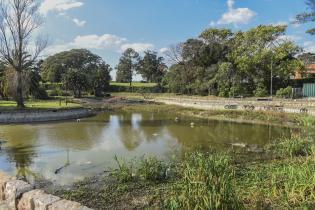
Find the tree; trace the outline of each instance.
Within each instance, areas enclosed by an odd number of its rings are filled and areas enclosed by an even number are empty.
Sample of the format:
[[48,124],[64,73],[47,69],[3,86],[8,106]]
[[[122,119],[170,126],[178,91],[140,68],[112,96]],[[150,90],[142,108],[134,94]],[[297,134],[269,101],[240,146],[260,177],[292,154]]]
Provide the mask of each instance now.
[[93,82],[94,94],[96,97],[100,97],[103,96],[103,92],[104,92],[109,89],[110,83],[111,78],[110,73],[112,71],[112,67],[111,69],[110,65],[103,63],[104,64],[100,65],[94,77]]
[[147,51],[146,51],[143,58],[139,61],[138,71],[141,75],[147,82],[151,82],[156,83],[160,85],[164,76],[166,72],[167,67],[165,63],[163,62],[164,58],[157,55],[157,52]]
[[[308,8],[310,11],[305,12],[301,13],[296,16],[296,23],[300,23],[302,24],[310,22],[315,22],[315,0],[306,0],[306,5],[307,3]],[[315,35],[315,28],[310,28],[312,29],[307,30],[307,34],[308,33],[312,35]]]
[[64,75],[63,82],[67,89],[72,90],[74,95],[76,98],[80,98],[82,97],[82,93],[84,90],[88,90],[89,86],[88,83],[88,79],[87,74],[85,74],[82,70],[76,69],[71,69],[69,70],[68,70],[67,74]]
[[130,87],[132,86],[133,76],[134,74],[137,70],[140,57],[138,53],[133,49],[131,48],[129,48],[125,50],[122,55],[117,66],[116,67],[117,71],[116,76],[116,81],[119,82],[130,83]]
[[103,92],[107,90],[109,86],[109,81],[111,80],[110,73],[112,69],[109,65],[104,62],[101,57],[85,49],[73,49],[73,50],[62,52],[51,56],[44,60],[41,66],[41,70],[42,76],[45,81],[56,82],[64,82],[66,86],[74,92],[75,97],[82,97],[82,91],[89,91],[93,92],[97,96],[101,96]]
[[38,4],[33,0],[0,0],[0,58],[16,72],[16,100],[18,108],[24,108],[24,103],[22,81],[23,72],[27,71],[34,63],[47,44],[47,41],[40,37],[33,41],[33,35],[35,30],[39,28],[42,22],[38,14]]
[[73,50],[61,52],[51,56],[45,59],[41,66],[41,71],[42,77],[44,81],[55,82],[60,82],[69,69],[79,69],[90,74],[94,71],[98,69],[104,62],[101,57],[97,55],[86,49],[73,49]]
[[6,79],[5,74],[6,67],[4,62],[0,62],[0,95],[2,98],[3,99],[8,99],[8,90],[7,83]]

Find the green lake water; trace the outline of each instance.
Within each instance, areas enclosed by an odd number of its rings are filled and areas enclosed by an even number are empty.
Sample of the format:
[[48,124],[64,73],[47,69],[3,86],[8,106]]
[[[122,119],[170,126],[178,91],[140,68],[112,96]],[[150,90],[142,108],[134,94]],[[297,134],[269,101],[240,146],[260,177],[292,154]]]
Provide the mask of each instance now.
[[[113,157],[116,155],[127,160],[145,155],[150,156],[154,155],[162,159],[168,159],[185,152],[200,149],[207,150],[211,148],[224,149],[229,149],[233,143],[241,143],[261,147],[281,136],[290,136],[293,132],[300,132],[296,129],[263,125],[245,124],[226,122],[185,119],[175,122],[176,116],[166,113],[153,113],[145,112],[141,113],[119,112],[103,113],[92,118],[82,119],[80,123],[74,121],[39,124],[0,125],[0,138],[1,142],[0,161],[0,170],[21,177],[25,177],[30,181],[37,177],[41,177],[60,184],[67,184],[101,173],[105,170],[115,167]],[[66,166],[56,174],[56,169]],[[195,123],[195,127],[191,127],[191,122]]]

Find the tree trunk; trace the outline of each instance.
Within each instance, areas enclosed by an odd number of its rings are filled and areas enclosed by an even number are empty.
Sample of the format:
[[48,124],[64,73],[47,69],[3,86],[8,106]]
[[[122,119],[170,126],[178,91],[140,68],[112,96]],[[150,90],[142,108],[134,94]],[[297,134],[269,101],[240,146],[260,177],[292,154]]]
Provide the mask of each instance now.
[[23,95],[22,80],[22,72],[20,71],[16,71],[17,73],[17,88],[16,97],[17,107],[21,109],[24,108],[25,108]]

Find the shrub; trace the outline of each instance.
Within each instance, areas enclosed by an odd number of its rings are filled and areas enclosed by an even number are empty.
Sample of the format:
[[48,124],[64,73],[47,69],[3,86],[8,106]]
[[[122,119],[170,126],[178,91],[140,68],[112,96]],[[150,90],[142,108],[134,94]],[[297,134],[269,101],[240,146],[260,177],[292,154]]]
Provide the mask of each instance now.
[[298,136],[295,136],[291,138],[281,138],[276,141],[272,144],[267,145],[266,148],[267,150],[271,151],[276,155],[283,158],[287,157],[308,156],[312,154],[313,143],[311,140],[302,138]]
[[266,89],[263,84],[258,84],[258,85],[255,91],[254,90],[254,95],[257,97],[265,97],[268,93]]
[[288,88],[283,88],[279,89],[276,93],[276,96],[280,98],[292,98],[293,88],[290,86],[286,87]]
[[230,160],[229,156],[216,154],[211,155],[207,155],[200,153],[194,153],[183,162],[181,176],[177,182],[173,185],[171,198],[167,200],[166,207],[172,209],[240,209],[240,204],[235,193],[233,180],[235,177],[234,171],[230,164]]

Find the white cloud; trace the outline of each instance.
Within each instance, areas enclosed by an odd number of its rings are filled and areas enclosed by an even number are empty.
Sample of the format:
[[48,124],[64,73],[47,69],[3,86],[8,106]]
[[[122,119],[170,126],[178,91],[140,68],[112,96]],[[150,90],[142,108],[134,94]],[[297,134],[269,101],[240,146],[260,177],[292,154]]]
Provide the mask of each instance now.
[[131,48],[138,52],[143,52],[147,50],[152,50],[154,47],[154,45],[149,43],[126,43],[128,44],[123,44],[121,47],[121,51],[123,51],[129,48]]
[[40,6],[39,10],[41,14],[46,15],[51,11],[55,11],[59,13],[63,13],[63,12],[71,9],[80,7],[84,5],[84,3],[78,0],[44,0]]
[[315,53],[315,42],[313,41],[306,41],[303,43],[304,49],[306,52],[310,52]]
[[220,24],[245,24],[249,23],[252,18],[257,14],[248,8],[234,8],[234,6],[235,0],[227,0],[228,10],[227,12],[223,14],[221,18],[217,23]]
[[164,54],[170,51],[170,49],[165,47],[166,48],[162,48],[158,51],[162,54]]
[[77,26],[81,27],[85,26],[86,22],[87,21],[82,20],[82,21],[76,18],[73,18],[72,20]]
[[69,43],[65,44],[55,45],[48,47],[45,53],[46,54],[48,55],[71,49],[82,48],[102,50],[109,50],[117,52],[121,52],[127,49],[128,48],[132,48],[138,52],[142,52],[146,50],[153,49],[155,45],[148,43],[134,43],[130,42],[125,38],[121,37],[111,34],[104,34],[100,36],[98,35],[93,34],[91,35],[79,36],[75,37],[73,41]]
[[276,26],[285,26],[289,24],[285,21],[278,21],[280,22],[272,23],[271,24],[271,25]]
[[296,42],[302,40],[302,37],[297,35],[283,35],[278,38],[280,41],[291,41]]
[[100,36],[96,35],[77,36],[74,40],[73,44],[76,46],[79,46],[83,48],[100,49],[113,49],[115,50],[120,49],[121,45],[127,41],[127,39],[115,35],[109,34],[105,34]]

